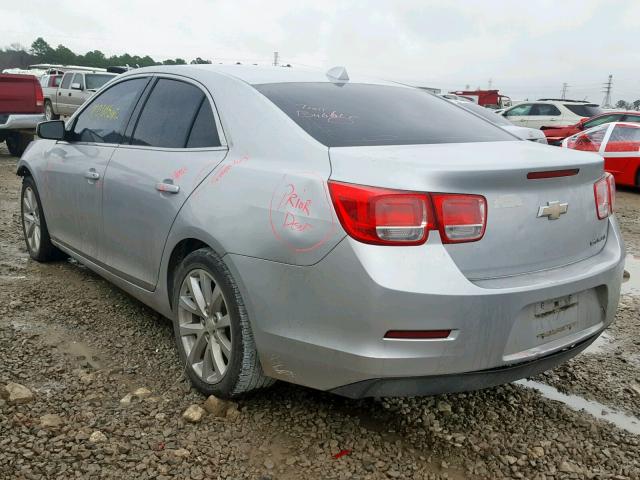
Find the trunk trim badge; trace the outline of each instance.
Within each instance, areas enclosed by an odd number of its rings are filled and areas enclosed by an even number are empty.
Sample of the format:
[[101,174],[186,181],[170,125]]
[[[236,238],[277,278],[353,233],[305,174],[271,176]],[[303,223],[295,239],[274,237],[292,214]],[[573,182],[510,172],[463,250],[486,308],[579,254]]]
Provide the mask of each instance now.
[[547,206],[540,206],[538,212],[537,217],[546,217],[550,220],[556,220],[560,218],[560,215],[567,213],[568,209],[568,203],[561,203],[558,201],[547,202]]

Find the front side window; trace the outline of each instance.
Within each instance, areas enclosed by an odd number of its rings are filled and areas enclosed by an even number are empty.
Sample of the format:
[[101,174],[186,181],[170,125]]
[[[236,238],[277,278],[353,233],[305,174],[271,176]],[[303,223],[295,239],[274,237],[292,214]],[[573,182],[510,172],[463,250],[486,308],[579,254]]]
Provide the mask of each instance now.
[[61,83],[61,87],[60,88],[64,89],[68,89],[70,86],[74,74],[72,73],[65,73],[63,79]]
[[116,144],[121,142],[123,133],[132,110],[139,96],[147,83],[148,78],[137,78],[118,83],[95,97],[90,103],[79,115],[76,120],[71,133],[71,141],[105,143]]
[[555,106],[551,104],[534,104],[531,109],[529,115],[536,116],[552,116],[561,114],[560,110]]
[[498,127],[441,98],[432,95],[419,89],[373,84],[337,84],[326,82],[310,82],[306,83],[278,83],[253,85],[257,89],[286,114],[300,127],[319,142],[329,147],[395,145],[505,141],[514,141],[513,137]]
[[530,115],[532,104],[522,104],[514,107],[504,113],[504,116],[508,117],[525,116]]
[[186,148],[189,134],[203,102],[208,102],[204,94],[197,86],[181,81],[162,78],[155,85],[144,106],[133,134],[131,144],[136,145],[170,148]]
[[591,128],[599,125],[616,121],[620,120],[621,114],[612,114],[610,115],[603,115],[584,123],[584,128]]
[[596,104],[563,104],[567,109],[576,115],[583,117],[591,117],[603,113],[603,110]]
[[100,88],[116,75],[100,74],[85,74],[86,86],[87,90],[96,90]]
[[78,84],[80,89],[80,90],[84,90],[84,81],[83,74],[79,73],[76,73],[73,80],[72,84]]
[[623,120],[627,122],[640,123],[640,115],[626,115]]
[[60,84],[62,79],[62,75],[55,75],[51,77],[51,79],[50,86],[54,87],[58,87]]

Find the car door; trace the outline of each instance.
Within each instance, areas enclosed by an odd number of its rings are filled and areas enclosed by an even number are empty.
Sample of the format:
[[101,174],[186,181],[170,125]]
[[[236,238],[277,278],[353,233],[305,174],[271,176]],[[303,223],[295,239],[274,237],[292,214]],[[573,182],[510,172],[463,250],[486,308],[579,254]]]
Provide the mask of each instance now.
[[613,174],[618,183],[630,185],[634,185],[636,181],[636,173],[638,170],[638,164],[640,160],[640,125],[621,123],[616,123],[613,128],[605,144],[602,154],[605,160],[605,170]]
[[69,97],[70,89],[72,81],[74,74],[73,72],[68,72],[64,74],[61,83],[56,94],[56,108],[57,114],[62,115],[70,115],[69,101]]
[[66,140],[52,143],[44,153],[45,163],[40,189],[44,196],[43,204],[50,234],[55,241],[91,259],[96,259],[102,226],[102,208],[103,180],[105,169],[123,134],[134,107],[150,78],[136,78],[115,84],[91,101],[67,127]]
[[508,119],[511,122],[516,125],[525,127],[528,126],[528,122],[532,104],[519,104],[505,111],[502,115]]
[[102,261],[118,275],[136,285],[149,290],[153,289],[157,281],[159,267],[165,242],[172,224],[182,205],[202,179],[226,157],[227,149],[221,134],[213,102],[207,91],[199,84],[181,77],[159,76],[147,97],[130,133],[130,144],[120,146],[115,152],[110,162],[105,176],[103,214],[104,227]]
[[527,123],[527,127],[539,129],[544,126],[557,126],[562,125],[561,118],[561,111],[554,104],[537,103],[532,105]]
[[84,102],[86,98],[85,89],[85,82],[84,73],[76,73],[73,78],[70,89],[68,93],[68,101],[70,114],[74,113]]

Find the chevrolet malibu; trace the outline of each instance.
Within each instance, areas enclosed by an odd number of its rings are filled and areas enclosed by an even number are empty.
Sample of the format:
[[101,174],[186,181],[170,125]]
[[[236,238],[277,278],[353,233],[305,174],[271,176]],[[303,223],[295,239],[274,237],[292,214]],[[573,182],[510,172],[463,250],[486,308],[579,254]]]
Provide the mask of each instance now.
[[113,79],[67,121],[41,122],[38,136],[18,163],[17,173],[22,177],[21,218],[30,257],[42,262],[69,255],[173,321],[179,355],[193,384],[204,393],[230,398],[281,380],[353,397],[430,394],[471,390],[508,382],[543,371],[580,353],[614,320],[623,272],[624,245],[613,212],[615,187],[599,156],[522,141],[473,113],[418,89],[357,76],[338,66],[327,72],[274,67],[196,65],[137,69]]

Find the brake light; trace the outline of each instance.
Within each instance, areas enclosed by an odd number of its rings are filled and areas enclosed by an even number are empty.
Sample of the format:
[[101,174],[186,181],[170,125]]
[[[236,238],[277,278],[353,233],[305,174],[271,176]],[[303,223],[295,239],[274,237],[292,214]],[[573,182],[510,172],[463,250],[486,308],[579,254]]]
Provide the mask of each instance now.
[[35,106],[38,107],[43,107],[44,105],[44,98],[42,89],[38,81],[34,84],[35,92]]
[[486,223],[486,201],[483,196],[475,195],[449,194],[432,194],[441,237],[444,243],[456,243],[474,241],[480,240],[484,234]]
[[486,200],[480,195],[446,194],[432,194],[394,190],[329,181],[328,185],[335,210],[344,229],[353,238],[364,243],[380,245],[420,245],[427,242],[429,230],[440,230],[442,243],[456,243],[480,240],[484,234],[486,223]]
[[605,175],[594,184],[594,194],[596,205],[596,211],[598,219],[604,219],[613,213],[615,200],[615,181],[614,176],[607,172]]

